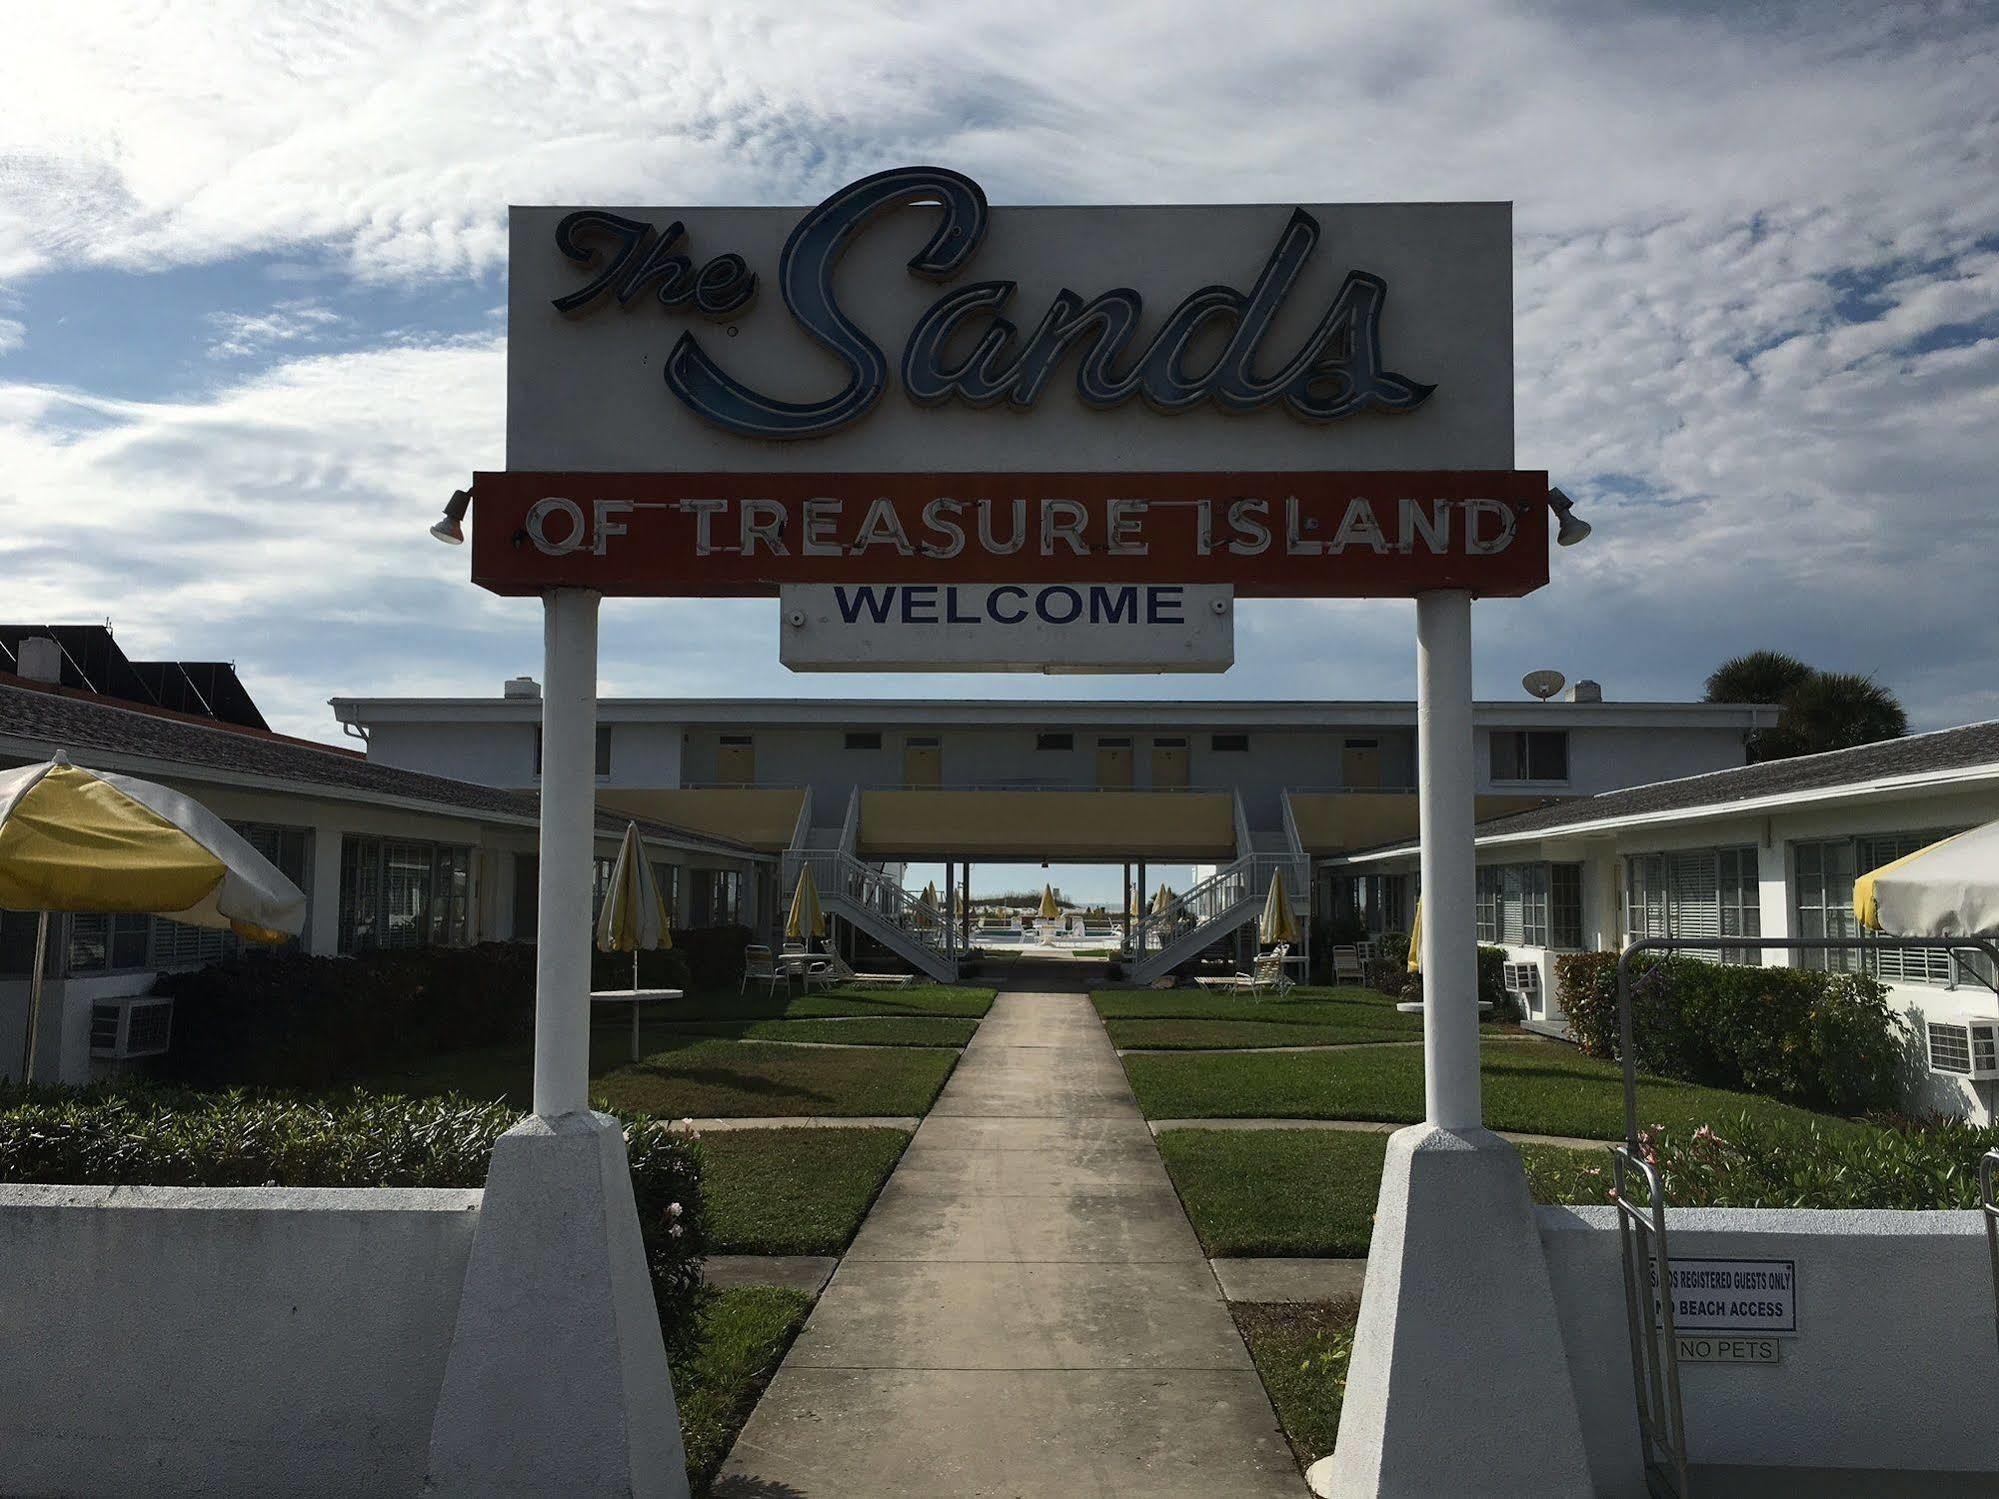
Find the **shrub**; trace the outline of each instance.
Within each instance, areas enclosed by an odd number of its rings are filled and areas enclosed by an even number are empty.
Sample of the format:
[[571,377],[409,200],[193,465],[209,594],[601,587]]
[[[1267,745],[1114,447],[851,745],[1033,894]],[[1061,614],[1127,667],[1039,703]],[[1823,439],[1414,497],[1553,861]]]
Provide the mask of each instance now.
[[[1812,1109],[1849,1114],[1892,1109],[1897,1101],[1909,1043],[1905,1022],[1887,1003],[1886,990],[1872,976],[1801,969],[1709,963],[1690,958],[1640,956],[1632,960],[1631,996],[1636,1063],[1644,1071],[1703,1084],[1768,1094]],[[1566,954],[1557,960],[1558,991],[1577,1041],[1587,1055],[1620,1058],[1615,953]]]
[[1477,949],[1477,978],[1478,1000],[1492,1005],[1490,1016],[1493,1020],[1516,1021],[1522,1018],[1519,1005],[1504,985],[1504,966],[1507,960],[1506,950],[1502,947],[1481,945]]
[[[158,1087],[77,1090],[0,1088],[0,1182],[100,1185],[370,1187],[481,1187],[494,1141],[521,1117],[502,1105],[451,1098],[412,1099],[359,1092],[330,1102],[237,1092],[209,1094]],[[707,1238],[698,1148],[691,1130],[643,1115],[623,1120],[634,1193],[661,1316],[670,1332],[688,1326]]]
[[[487,943],[465,948],[428,947],[374,952],[347,958],[314,957],[295,952],[250,953],[195,971],[161,975],[156,990],[175,999],[172,1048],[160,1061],[160,1076],[200,1087],[248,1086],[316,1090],[334,1086],[383,1066],[447,1052],[523,1041],[532,1036],[536,948],[525,943]],[[638,954],[641,985],[686,989],[734,989],[740,982],[748,928],[730,926],[675,932],[675,948]],[[632,981],[631,954],[595,953],[591,972],[594,988],[626,988]]]
[[[1999,1128],[1943,1119],[1863,1125],[1837,1121],[1799,1123],[1761,1120],[1745,1114],[1730,1122],[1687,1130],[1660,1127],[1641,1131],[1641,1150],[1660,1172],[1665,1200],[1670,1207],[1728,1207],[1937,1210],[1974,1208],[1978,1203],[1977,1163],[1983,1152],[1999,1144]],[[1611,1200],[1612,1180],[1609,1164],[1596,1152],[1551,1150],[1527,1151],[1528,1172],[1537,1201],[1600,1202]]]

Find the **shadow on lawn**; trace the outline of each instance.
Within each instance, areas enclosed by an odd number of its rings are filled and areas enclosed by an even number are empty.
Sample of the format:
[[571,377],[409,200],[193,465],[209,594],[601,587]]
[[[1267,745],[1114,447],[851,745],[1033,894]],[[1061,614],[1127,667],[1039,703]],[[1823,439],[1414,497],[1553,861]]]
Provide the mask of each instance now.
[[642,1061],[626,1064],[599,1081],[600,1085],[619,1080],[647,1079],[668,1086],[675,1085],[708,1087],[752,1095],[831,1101],[833,1095],[757,1074],[723,1067],[664,1067]]
[[780,1480],[738,1475],[718,1482],[706,1492],[710,1499],[807,1499],[804,1492]]

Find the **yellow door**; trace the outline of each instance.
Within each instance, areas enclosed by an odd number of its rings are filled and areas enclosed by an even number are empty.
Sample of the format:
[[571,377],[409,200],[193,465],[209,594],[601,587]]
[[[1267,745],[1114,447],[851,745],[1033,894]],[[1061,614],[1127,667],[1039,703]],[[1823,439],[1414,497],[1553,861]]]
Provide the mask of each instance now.
[[1381,784],[1380,744],[1375,740],[1348,739],[1344,744],[1342,758],[1342,785],[1349,789],[1378,789]]
[[1185,739],[1155,740],[1152,752],[1152,786],[1160,790],[1186,789],[1189,785],[1189,756]]
[[721,738],[717,756],[717,781],[726,784],[754,785],[756,779],[754,745],[750,736],[725,736]]
[[941,745],[937,738],[911,737],[905,741],[904,764],[904,782],[906,787],[913,789],[936,788],[941,786]]
[[1130,790],[1134,784],[1133,755],[1130,739],[1100,740],[1098,744],[1096,773],[1098,788],[1106,790]]

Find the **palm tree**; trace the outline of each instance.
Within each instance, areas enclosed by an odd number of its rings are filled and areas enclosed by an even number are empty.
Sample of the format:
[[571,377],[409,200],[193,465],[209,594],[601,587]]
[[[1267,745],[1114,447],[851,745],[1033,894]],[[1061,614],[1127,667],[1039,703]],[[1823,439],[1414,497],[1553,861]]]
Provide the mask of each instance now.
[[1708,702],[1773,704],[1782,707],[1777,726],[1751,735],[1747,755],[1754,762],[1853,747],[1902,736],[1907,732],[1907,716],[1892,693],[1868,677],[1853,673],[1823,672],[1779,651],[1757,650],[1726,660],[1706,679],[1705,695]]
[[1757,650],[1726,660],[1710,674],[1705,683],[1705,700],[1710,703],[1776,704],[1782,702],[1784,695],[1814,675],[1814,669],[1796,658],[1777,651]]
[[1903,736],[1908,730],[1907,715],[1892,693],[1865,675],[1840,672],[1816,672],[1784,695],[1780,720],[1776,728],[1758,737],[1756,758],[1771,759],[1850,748]]

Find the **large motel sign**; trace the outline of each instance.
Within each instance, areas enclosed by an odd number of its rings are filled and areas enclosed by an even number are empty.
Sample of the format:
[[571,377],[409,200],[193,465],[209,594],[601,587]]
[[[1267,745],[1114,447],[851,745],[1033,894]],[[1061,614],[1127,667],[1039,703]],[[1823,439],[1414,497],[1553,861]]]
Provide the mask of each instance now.
[[[544,598],[546,663],[535,1109],[546,1120],[585,1110],[597,601],[609,596],[758,596],[795,590],[890,589],[928,623],[938,610],[1094,607],[1095,589],[1224,591],[1213,597],[1412,597],[1417,600],[1427,1127],[1394,1137],[1367,1290],[1334,1481],[1342,1493],[1512,1491],[1563,1494],[1588,1491],[1551,1305],[1496,1295],[1484,1265],[1540,1263],[1517,1160],[1480,1127],[1473,895],[1470,601],[1524,594],[1547,582],[1547,474],[1514,469],[1510,206],[1494,203],[990,208],[976,182],[940,167],[910,167],[863,178],[813,208],[517,207],[511,216],[507,469],[474,479],[472,578],[495,593]],[[1414,1381],[1457,1426],[1445,1444],[1421,1417],[1387,1418],[1389,1384]],[[1483,1412],[1492,1391],[1535,1388],[1529,1411]],[[1501,1347],[1506,1369],[1451,1350]],[[1001,646],[992,664],[1020,669],[1019,648]]]

